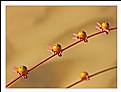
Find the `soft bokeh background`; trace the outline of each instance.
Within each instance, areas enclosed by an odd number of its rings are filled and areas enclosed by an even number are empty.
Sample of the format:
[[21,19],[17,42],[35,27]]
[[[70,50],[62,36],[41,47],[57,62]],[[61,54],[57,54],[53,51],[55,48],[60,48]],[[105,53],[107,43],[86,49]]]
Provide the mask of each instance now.
[[[19,75],[11,71],[13,66],[18,67],[22,65],[26,65],[30,68],[42,60],[51,55],[51,53],[47,51],[47,45],[50,44],[52,45],[56,43],[60,43],[63,48],[72,43],[75,42],[72,38],[73,37],[72,33],[84,30],[89,34],[94,33],[98,31],[95,27],[97,21],[101,22],[105,21],[109,22],[111,27],[117,27],[117,6],[26,6],[7,6],[6,17],[6,45],[6,83],[11,81]],[[62,57],[56,56],[42,65],[38,67],[29,73],[27,80],[22,78],[17,81],[10,86],[12,88],[63,88],[76,81],[80,79],[80,73],[85,70],[90,74],[92,74],[98,71],[112,66],[117,65],[117,31],[111,31],[108,36],[104,34],[99,35],[89,39],[89,42],[87,43],[82,42],[69,49],[64,52]],[[74,86],[74,88],[117,88],[117,70],[115,69],[110,71],[109,71],[94,77],[89,81],[80,83],[80,84]]]

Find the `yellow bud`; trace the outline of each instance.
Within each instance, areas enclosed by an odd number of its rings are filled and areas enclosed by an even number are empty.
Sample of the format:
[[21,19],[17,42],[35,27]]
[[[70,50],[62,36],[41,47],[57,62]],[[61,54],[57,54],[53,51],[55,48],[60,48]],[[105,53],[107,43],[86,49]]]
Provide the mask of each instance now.
[[62,49],[60,44],[55,44],[52,48],[52,50],[56,52],[60,52],[61,50]]
[[80,31],[79,33],[78,31],[77,37],[81,39],[85,39],[87,36],[85,31]]
[[84,78],[89,75],[88,74],[86,71],[83,71],[80,76],[82,78]]
[[20,66],[17,71],[19,73],[22,75],[26,74],[28,71],[26,66]]
[[109,23],[105,22],[102,22],[101,26],[102,24],[102,28],[104,28],[108,30],[109,28]]

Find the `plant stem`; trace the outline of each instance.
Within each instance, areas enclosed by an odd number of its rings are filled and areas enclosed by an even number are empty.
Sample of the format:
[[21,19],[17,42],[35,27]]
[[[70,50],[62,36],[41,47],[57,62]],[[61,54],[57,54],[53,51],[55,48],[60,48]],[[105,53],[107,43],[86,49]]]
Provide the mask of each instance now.
[[[113,67],[108,68],[97,72],[89,76],[89,78],[90,78],[103,73],[107,71],[109,71],[113,69],[117,68],[117,66],[113,66]],[[85,80],[81,79],[77,81],[66,87],[66,88],[70,88],[76,85],[77,84],[82,82],[83,81]]]
[[42,64],[48,60],[52,58],[57,55],[57,54],[58,53],[54,54],[48,57],[36,65],[34,66],[30,69],[27,71],[29,72],[36,68],[38,66]]
[[[54,54],[48,57],[39,63],[33,66],[33,67],[28,70],[28,72],[32,71],[34,69],[40,65],[41,65],[45,62],[57,55],[59,53],[55,53],[57,54]],[[63,49],[61,50],[64,51],[69,48],[79,43],[80,42],[82,42],[82,40],[78,41],[77,41],[71,44]],[[7,87],[16,81],[23,76],[18,76],[17,78],[13,80],[9,83],[5,86]],[[101,31],[96,33],[95,33],[88,36],[87,39],[91,37],[95,36],[99,34],[103,33],[105,32]],[[110,30],[118,29],[117,28],[116,26],[115,28],[111,28]]]
[[[38,66],[42,64],[48,60],[58,54],[54,54],[50,56],[45,59],[41,62],[34,66],[30,69],[29,68],[28,73],[34,69]],[[6,87],[7,87],[16,81],[23,76],[21,75],[19,76],[15,79],[6,85]]]
[[20,78],[23,77],[21,76],[23,75],[19,76],[12,81],[5,86],[7,87],[16,81]]

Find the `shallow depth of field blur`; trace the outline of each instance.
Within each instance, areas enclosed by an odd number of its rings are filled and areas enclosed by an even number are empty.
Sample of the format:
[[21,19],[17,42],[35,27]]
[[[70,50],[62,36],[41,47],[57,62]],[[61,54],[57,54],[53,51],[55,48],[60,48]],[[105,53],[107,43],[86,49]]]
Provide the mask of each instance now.
[[[78,32],[82,30],[86,31],[88,35],[99,31],[93,26],[97,25],[96,22],[98,21],[102,22],[105,21],[109,22],[111,27],[117,27],[117,6],[46,6],[7,6],[6,9],[6,66],[6,83],[11,81],[19,75],[13,72],[12,71],[12,67],[16,66],[17,67],[24,65],[28,66],[30,68],[40,62],[44,59],[52,54],[46,50],[48,50],[47,46],[48,44],[52,45],[56,43],[61,44],[63,48],[76,41],[71,38],[73,37],[72,32]],[[9,86],[12,88],[63,88],[76,81],[80,80],[80,73],[83,71],[87,71],[90,75],[101,70],[117,65],[117,30],[114,30],[109,33],[109,35],[103,34],[90,38],[88,43],[83,42],[76,45],[64,51],[62,57],[55,56],[55,57],[47,61],[47,62],[31,71],[28,76],[28,79],[24,79],[22,78],[17,81]],[[100,74],[96,76],[92,77],[90,81],[85,81],[74,86],[73,88],[117,88],[117,69],[114,69],[107,72]]]

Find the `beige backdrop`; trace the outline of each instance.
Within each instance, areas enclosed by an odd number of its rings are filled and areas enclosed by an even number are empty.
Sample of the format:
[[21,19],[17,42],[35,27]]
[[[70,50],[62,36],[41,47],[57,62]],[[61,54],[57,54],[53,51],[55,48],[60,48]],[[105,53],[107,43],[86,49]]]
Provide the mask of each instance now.
[[[11,71],[13,66],[18,67],[22,65],[26,65],[30,68],[51,54],[51,53],[47,51],[47,45],[50,44],[52,45],[56,43],[60,43],[64,47],[76,41],[71,38],[73,37],[72,33],[84,30],[86,31],[88,35],[99,31],[94,27],[97,21],[101,22],[105,21],[109,22],[111,27],[117,27],[117,6],[46,6],[48,7],[42,6],[28,6],[30,7],[22,6],[7,6],[6,9],[6,24],[6,52],[6,83],[11,81],[19,75]],[[99,35],[89,39],[89,42],[87,43],[82,42],[69,49],[64,52],[62,57],[55,56],[55,57],[45,63],[29,73],[28,79],[20,79],[10,86],[12,88],[63,88],[76,81],[80,79],[80,73],[85,70],[92,74],[100,70],[113,66],[117,64],[117,34],[116,30],[110,32],[108,36],[104,34]],[[115,69],[110,71],[109,71],[91,78],[91,80],[86,82],[86,81],[74,86],[74,88],[117,88],[117,70]]]

